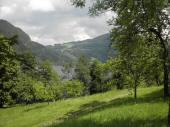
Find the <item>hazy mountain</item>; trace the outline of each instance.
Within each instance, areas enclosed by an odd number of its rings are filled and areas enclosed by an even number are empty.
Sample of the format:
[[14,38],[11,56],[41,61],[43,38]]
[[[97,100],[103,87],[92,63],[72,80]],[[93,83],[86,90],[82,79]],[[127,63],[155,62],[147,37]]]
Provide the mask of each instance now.
[[102,35],[93,39],[90,39],[82,41],[72,42],[61,44],[57,44],[53,46],[49,46],[47,47],[53,50],[59,51],[63,54],[67,55],[73,59],[77,59],[79,56],[84,55],[90,58],[94,58],[98,59],[102,61],[106,61],[111,54],[114,54],[114,50],[110,48],[110,38],[109,34],[104,34],[106,35]]
[[18,37],[18,43],[16,46],[16,48],[19,53],[26,52],[30,52],[36,56],[38,60],[49,60],[55,64],[56,65],[62,65],[62,64],[75,61],[76,59],[82,55],[84,55],[90,58],[94,58],[103,61],[107,60],[109,55],[111,54],[114,55],[114,50],[110,48],[110,39],[109,34],[106,34],[95,38],[82,41],[72,42],[61,44],[57,44],[53,46],[44,46],[36,42],[31,41],[30,37],[22,30],[19,28],[14,26],[8,22],[4,20],[0,20],[0,33],[7,37],[13,37],[11,36],[17,35]]

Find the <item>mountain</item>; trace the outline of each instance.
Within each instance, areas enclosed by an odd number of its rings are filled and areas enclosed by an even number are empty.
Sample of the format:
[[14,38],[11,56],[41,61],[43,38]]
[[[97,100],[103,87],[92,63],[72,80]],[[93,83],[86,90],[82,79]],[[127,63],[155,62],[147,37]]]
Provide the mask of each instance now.
[[110,47],[110,36],[109,34],[106,34],[102,35],[93,39],[90,39],[82,41],[72,42],[61,44],[57,44],[53,46],[48,46],[49,49],[59,51],[63,54],[68,55],[68,57],[73,58],[71,59],[76,59],[82,55],[84,55],[88,57],[89,58],[93,58],[98,59],[103,62],[107,60],[109,56],[115,54],[114,50],[111,48]]
[[27,34],[22,30],[20,28],[16,27],[7,21],[3,20],[0,20],[0,34],[2,34],[7,37],[12,37],[15,35],[19,36],[18,37],[17,40],[18,40],[18,44],[14,47],[16,48],[18,53],[29,52],[30,52],[37,57],[36,58],[40,60],[41,61],[47,60],[51,61],[54,65],[62,65],[69,62],[73,62],[78,59],[81,55],[87,56],[89,58],[93,58],[98,59],[102,61],[106,61],[110,55],[115,55],[115,54],[114,50],[110,48],[110,39],[109,34],[102,35],[93,39],[90,39],[82,41],[72,42],[61,44],[57,44],[53,46],[45,46],[31,40],[28,34]]
[[60,54],[59,54],[55,51],[51,50],[45,46],[42,45],[36,42],[34,42],[30,39],[29,35],[24,32],[24,31],[17,27],[16,27],[7,21],[3,20],[0,20],[0,34],[2,34],[7,37],[9,37],[9,38],[14,36],[17,35],[17,40],[18,42],[16,46],[15,44],[16,51],[19,53],[27,52],[31,52],[32,54],[36,56],[36,58],[40,60],[41,61],[45,60],[49,60],[55,64],[59,61],[60,57],[59,59]]

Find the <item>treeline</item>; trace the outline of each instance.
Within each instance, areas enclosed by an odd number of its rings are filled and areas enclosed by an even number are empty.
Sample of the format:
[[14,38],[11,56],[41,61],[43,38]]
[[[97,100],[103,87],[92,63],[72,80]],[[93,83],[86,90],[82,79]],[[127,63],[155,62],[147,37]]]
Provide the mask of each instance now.
[[40,61],[42,62],[37,61],[35,57],[31,54],[29,53],[17,54],[14,48],[14,45],[18,42],[16,41],[16,37],[11,38],[7,38],[1,35],[0,38],[0,107],[3,107],[8,106],[14,104],[23,104],[21,103],[28,104],[38,102],[46,102],[55,101],[59,99],[61,99],[80,96],[84,94],[84,84],[81,82],[76,80],[68,81],[61,81],[60,78],[54,70],[50,62],[48,61]]
[[[105,92],[114,88],[119,89],[127,88],[133,90],[134,96],[137,99],[137,88],[139,85],[144,86],[158,85],[158,86],[163,84],[163,68],[161,56],[161,48],[159,47],[159,43],[155,40],[154,44],[150,45],[145,42],[149,40],[147,40],[143,37],[138,38],[132,46],[125,45],[122,49],[117,51],[117,56],[109,59],[105,64],[95,59],[89,59],[82,55],[75,64],[64,64],[66,74],[69,78],[70,73],[74,70],[75,74],[70,81],[64,81],[60,79],[60,78],[49,61],[38,61],[33,55],[29,53],[17,54],[15,50],[14,46],[17,42],[15,37],[9,39],[3,36],[0,36],[0,62],[1,60],[0,67],[0,107],[7,106],[13,104],[19,104],[24,103],[28,104],[38,102],[46,102],[55,101],[61,99],[104,92]],[[117,44],[116,45],[118,50],[122,46]]]
[[[3,36],[0,36],[0,62],[0,107],[7,106],[14,104],[28,104],[38,102],[47,102],[54,101],[67,98],[93,94],[98,93],[105,92],[112,89],[120,89],[127,88],[133,92],[136,99],[137,97],[137,88],[139,85],[144,86],[158,85],[158,86],[163,84],[163,67],[161,59],[161,49],[155,39],[155,44],[150,45],[144,42],[148,41],[143,37],[136,40],[131,50],[129,50],[130,47],[123,46],[123,49],[117,51],[117,56],[109,59],[105,64],[95,59],[89,59],[82,55],[75,64],[65,64],[64,66],[68,76],[68,78],[74,67],[75,76],[69,81],[64,81],[60,79],[60,78],[49,61],[38,61],[33,55],[29,53],[17,54],[15,50],[14,46],[17,42],[15,37],[11,38],[7,38]],[[118,45],[114,45],[118,49],[122,46]]]

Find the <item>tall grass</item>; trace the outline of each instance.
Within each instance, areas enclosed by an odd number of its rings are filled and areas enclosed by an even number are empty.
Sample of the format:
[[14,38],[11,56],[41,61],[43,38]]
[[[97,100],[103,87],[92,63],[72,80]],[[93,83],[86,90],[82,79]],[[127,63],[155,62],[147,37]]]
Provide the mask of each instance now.
[[36,127],[40,126],[55,127],[165,127],[166,125],[168,109],[168,105],[167,102],[163,101],[162,96],[162,87],[151,87],[149,88],[141,88],[138,90],[139,96],[137,100],[134,100],[132,96],[128,94],[128,90],[119,90],[121,91],[114,90],[106,93],[72,99],[65,100],[54,102],[49,105],[47,103],[35,104],[31,105],[19,106],[14,107],[5,109],[0,109],[0,127]]

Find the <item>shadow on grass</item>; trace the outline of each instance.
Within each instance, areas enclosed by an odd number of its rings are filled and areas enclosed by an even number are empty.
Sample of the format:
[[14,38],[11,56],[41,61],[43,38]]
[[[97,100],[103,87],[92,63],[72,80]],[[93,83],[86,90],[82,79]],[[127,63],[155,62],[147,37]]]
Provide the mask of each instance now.
[[143,95],[143,97],[147,97],[146,98],[148,97],[155,98],[163,98],[164,94],[163,93],[163,88],[158,90],[157,90],[153,92]]
[[29,105],[28,105],[27,109],[24,110],[24,112],[28,112],[34,110],[44,108],[45,107],[49,105],[40,105],[33,107],[29,107]]
[[136,100],[135,99],[131,97],[117,98],[112,100],[108,102],[94,101],[90,103],[82,105],[79,109],[80,110],[70,112],[66,114],[64,118],[60,118],[59,120],[63,121],[63,122],[59,124],[55,124],[49,127],[143,127],[143,125],[146,125],[146,127],[155,127],[155,120],[157,124],[158,123],[156,127],[162,127],[166,122],[166,118],[161,120],[159,119],[146,120],[136,120],[132,121],[133,118],[117,120],[111,120],[110,122],[108,121],[105,123],[100,124],[92,120],[81,120],[75,119],[82,116],[83,116],[87,114],[96,112],[102,110],[114,107],[114,108],[117,107],[123,106],[130,105],[145,103],[156,103],[162,101],[163,101],[162,90],[158,90],[160,91],[157,91],[144,95]]
[[108,102],[94,101],[90,103],[82,105],[79,109],[78,111],[69,112],[69,113],[65,115],[67,116],[66,119],[68,119],[78,117],[85,115],[89,113],[91,113],[95,112],[99,110],[103,110],[108,108],[115,107],[113,108],[119,107],[123,105],[131,105],[143,103],[157,103],[159,101],[163,101],[163,96],[162,96],[163,91],[161,90],[153,92],[152,93],[146,94],[144,96],[137,99],[135,99],[132,97],[127,97],[117,98],[112,100]]
[[166,118],[160,119],[161,118],[157,118],[149,120],[135,119],[134,121],[132,118],[128,118],[126,119],[112,119],[112,120],[101,123],[100,121],[95,121],[91,119],[79,120],[80,119],[74,120],[70,120],[66,121],[63,123],[58,124],[50,126],[51,127],[166,127]]

